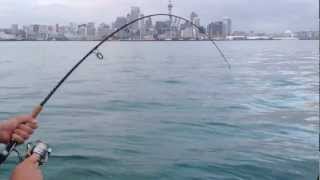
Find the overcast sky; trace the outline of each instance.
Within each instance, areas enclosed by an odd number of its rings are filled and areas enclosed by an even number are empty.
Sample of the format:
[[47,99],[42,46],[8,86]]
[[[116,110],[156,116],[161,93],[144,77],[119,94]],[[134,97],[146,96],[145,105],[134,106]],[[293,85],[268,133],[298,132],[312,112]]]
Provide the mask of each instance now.
[[[289,29],[294,31],[301,30],[318,30],[318,14],[319,0],[173,0],[174,5],[173,14],[189,17],[190,11],[194,11],[200,16],[202,24],[206,24],[211,21],[215,21],[227,16],[233,20],[233,30],[251,30],[267,32],[275,32],[284,31]],[[117,16],[123,16],[129,12],[131,6],[139,6],[145,15],[152,13],[163,12],[167,12],[167,6],[168,0],[0,0],[0,27],[10,27],[12,23],[25,24],[53,24],[57,23],[64,24],[71,22],[81,23],[85,23],[90,21],[111,23]]]

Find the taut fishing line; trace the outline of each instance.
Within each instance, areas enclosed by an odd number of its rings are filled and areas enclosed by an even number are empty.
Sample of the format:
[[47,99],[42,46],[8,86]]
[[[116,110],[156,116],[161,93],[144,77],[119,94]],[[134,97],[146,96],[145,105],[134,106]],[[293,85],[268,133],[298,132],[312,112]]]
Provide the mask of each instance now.
[[[185,18],[176,15],[161,13],[158,14],[153,14],[141,17],[134,20],[124,25],[118,29],[111,33],[102,40],[95,46],[82,58],[70,69],[67,73],[57,84],[43,100],[39,105],[35,107],[31,114],[33,118],[36,118],[40,113],[46,104],[51,98],[59,88],[76,69],[92,54],[95,54],[98,59],[103,59],[103,53],[99,52],[98,48],[112,37],[122,30],[126,29],[129,26],[143,19],[158,16],[167,16],[171,18],[175,18],[179,20],[179,21],[182,20],[198,29],[200,33],[206,36],[217,50],[227,65],[230,70],[231,66],[229,62],[224,54],[215,41],[210,38],[208,34],[206,34],[204,29]],[[1,153],[0,156],[0,165],[4,163],[10,154],[11,152],[16,151],[15,147],[19,144],[13,140],[12,140]]]

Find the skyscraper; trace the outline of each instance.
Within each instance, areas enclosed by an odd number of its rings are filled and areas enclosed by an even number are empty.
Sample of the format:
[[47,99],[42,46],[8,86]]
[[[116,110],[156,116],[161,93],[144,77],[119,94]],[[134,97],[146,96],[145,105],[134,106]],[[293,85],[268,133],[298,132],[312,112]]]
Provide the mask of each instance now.
[[[115,30],[120,28],[127,23],[128,19],[125,17],[117,17],[115,22],[113,24],[113,29]],[[123,30],[116,34],[116,38],[117,37],[121,39],[127,39],[129,35],[128,33],[129,33],[128,27],[127,29]]]
[[152,19],[150,16],[145,22],[145,27],[146,25],[145,29],[146,27],[147,31],[151,30],[152,26],[153,26]]
[[90,21],[87,25],[87,39],[89,40],[93,40],[95,37],[96,32],[95,23],[91,22]]
[[198,16],[195,12],[192,12],[190,15],[190,21],[193,22],[194,22],[195,19],[199,17]]
[[[146,28],[145,23],[145,19],[142,19],[139,21],[139,40],[143,40],[143,38],[145,34],[146,31],[145,26]],[[141,18],[145,15],[142,14],[140,16]]]
[[226,36],[230,36],[232,33],[232,20],[229,18],[225,17],[223,20],[224,26],[224,35]]
[[110,26],[104,23],[102,23],[98,26],[97,31],[97,38],[100,39],[101,39],[107,36],[110,32]]
[[[172,16],[168,17],[170,18],[169,21],[169,32],[170,30],[169,34],[170,32],[169,37],[170,35],[169,39],[172,39],[173,37],[173,31],[172,33],[173,29],[173,26],[172,28],[173,24],[173,20]],[[173,15],[172,14],[173,5],[171,0],[169,0],[168,7],[168,11],[169,15]]]
[[78,35],[80,36],[81,40],[85,39],[85,38],[87,34],[87,27],[86,26],[88,25],[84,24],[80,24],[82,25],[78,25]]
[[11,27],[11,33],[15,35],[17,35],[19,30],[19,28],[18,24],[12,24]]
[[223,29],[224,31],[224,23],[221,21],[216,21],[218,22],[213,22],[209,24],[207,28],[207,32],[210,38],[216,39],[220,39],[223,38],[224,34]]
[[[198,26],[200,26],[200,19],[196,13],[194,12],[192,12],[190,16],[190,21],[194,24]],[[199,38],[199,34],[198,29],[193,26],[191,26],[192,30],[192,37],[193,39],[197,39]]]
[[[132,21],[140,17],[140,8],[138,7],[131,7],[131,11],[128,17],[129,19],[127,20]],[[137,22],[135,23],[130,26],[133,31],[135,31],[139,30],[139,23]]]
[[[173,7],[172,0],[169,0],[168,7],[168,11],[169,15],[172,15],[172,11]],[[172,17],[170,17],[170,21],[172,22]]]

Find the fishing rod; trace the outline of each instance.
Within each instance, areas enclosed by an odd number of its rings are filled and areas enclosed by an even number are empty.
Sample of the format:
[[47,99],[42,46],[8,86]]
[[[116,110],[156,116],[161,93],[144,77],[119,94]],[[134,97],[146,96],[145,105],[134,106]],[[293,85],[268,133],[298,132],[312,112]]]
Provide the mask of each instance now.
[[[60,87],[77,68],[92,54],[96,55],[98,59],[103,59],[103,57],[102,53],[98,51],[98,48],[112,37],[118,33],[119,32],[127,28],[131,25],[141,20],[157,16],[166,16],[172,18],[174,18],[185,21],[187,23],[198,29],[200,33],[206,36],[206,37],[213,45],[218,51],[221,56],[227,65],[229,69],[231,69],[231,65],[222,51],[219,47],[214,40],[212,40],[208,34],[206,34],[204,29],[187,19],[180,16],[169,14],[163,13],[159,13],[157,14],[153,14],[141,17],[131,21],[111,33],[102,40],[95,46],[83,57],[70,69],[49,93],[43,100],[39,105],[34,108],[31,114],[32,117],[35,118],[40,114],[44,107],[51,98]],[[0,165],[4,163],[12,151],[18,151],[15,149],[18,144],[14,139],[5,147],[5,149],[1,152],[0,157]]]

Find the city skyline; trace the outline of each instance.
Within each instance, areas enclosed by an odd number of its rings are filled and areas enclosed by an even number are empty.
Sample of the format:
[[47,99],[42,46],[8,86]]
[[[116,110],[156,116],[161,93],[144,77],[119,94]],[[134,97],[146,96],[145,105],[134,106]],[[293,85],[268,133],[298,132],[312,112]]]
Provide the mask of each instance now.
[[[200,31],[196,27],[203,29],[201,31],[206,32],[211,39],[222,40],[226,39],[226,37],[232,35],[232,20],[229,18],[224,18],[219,21],[214,21],[207,25],[202,25],[200,18],[196,12],[191,12],[189,21],[184,21],[180,22],[181,19],[175,17],[169,16],[167,18],[160,20],[155,20],[151,17],[144,19],[132,24],[126,28],[126,30],[121,31],[112,38],[114,40],[205,40],[209,38],[204,34],[199,32]],[[0,29],[0,40],[101,40],[107,35],[134,20],[144,16],[140,8],[141,7],[133,6],[130,12],[123,16],[117,17],[111,24],[101,23],[97,25],[93,22],[77,24],[72,22],[67,25],[56,24],[52,25],[35,24],[19,26],[18,24],[12,24],[10,28]],[[168,14],[171,15],[174,7],[171,0],[168,0]]]
[[[121,31],[111,38],[111,40],[196,40],[208,40],[208,38],[216,40],[262,40],[285,39],[319,39],[319,33],[314,31],[307,31],[293,32],[289,30],[282,33],[268,33],[249,31],[251,32],[239,31],[233,31],[232,27],[233,25],[232,19],[226,17],[217,21],[213,21],[206,25],[201,23],[201,19],[196,12],[190,12],[189,21],[180,22],[181,19],[170,16],[162,20],[155,20],[150,17],[139,21],[128,26],[125,30]],[[78,24],[72,22],[66,25],[57,24],[51,25],[36,24],[24,25],[12,24],[10,28],[0,29],[0,40],[42,40],[46,41],[57,40],[61,40],[65,41],[72,40],[90,40],[101,40],[109,34],[125,25],[126,24],[144,15],[140,8],[141,7],[133,6],[127,14],[116,18],[111,24],[103,23],[98,24],[91,22]],[[174,7],[171,0],[168,0],[168,14],[171,15]],[[198,28],[203,32],[207,34],[200,33]]]
[[[208,24],[217,19],[221,19],[226,15],[235,21],[234,30],[238,30],[268,32],[282,32],[289,29],[293,31],[308,30],[318,30],[318,14],[317,12],[318,2],[311,0],[272,0],[261,2],[246,0],[232,0],[227,1],[217,0],[204,0],[200,2],[192,0],[174,0],[173,14],[181,15],[188,18],[190,12],[194,11],[198,13],[204,24]],[[94,0],[90,1],[78,0],[77,1],[71,0],[31,0],[26,2],[17,0],[2,0],[0,8],[0,27],[3,28],[11,26],[11,24],[66,24],[70,22],[80,23],[89,22],[104,22],[109,24],[118,16],[127,12],[129,7],[134,6],[139,6],[143,10],[145,15],[157,12],[167,12],[167,0],[151,0],[153,1],[138,0],[134,2],[126,0],[113,1],[109,0]]]

